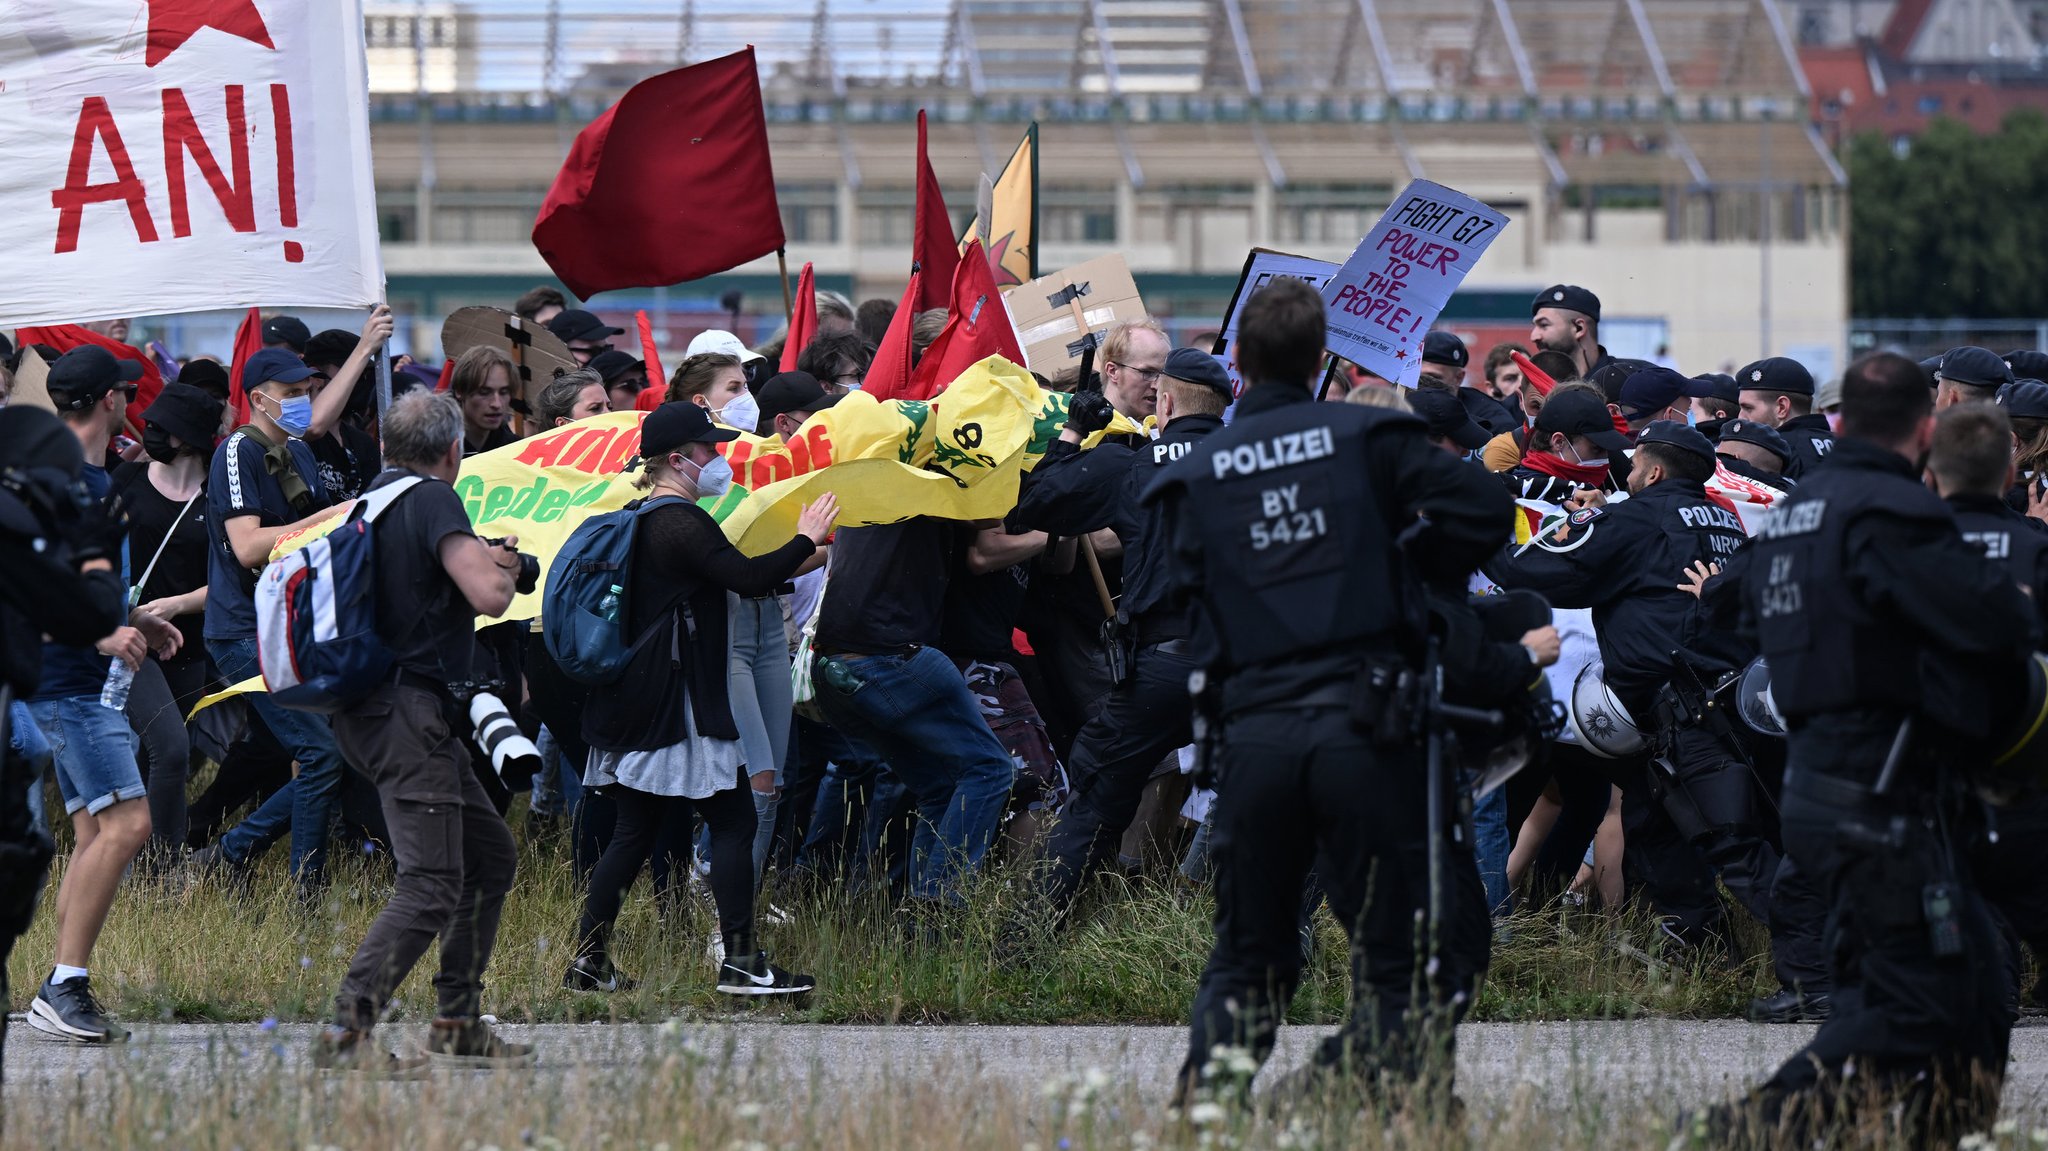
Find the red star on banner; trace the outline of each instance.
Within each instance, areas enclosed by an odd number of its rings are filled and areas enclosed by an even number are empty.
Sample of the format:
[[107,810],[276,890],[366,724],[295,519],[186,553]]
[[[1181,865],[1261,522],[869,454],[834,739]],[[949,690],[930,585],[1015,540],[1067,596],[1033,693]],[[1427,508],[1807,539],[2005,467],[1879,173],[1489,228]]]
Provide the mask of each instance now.
[[201,29],[210,27],[275,50],[275,45],[253,0],[146,0],[150,9],[145,58],[146,66],[154,67]]

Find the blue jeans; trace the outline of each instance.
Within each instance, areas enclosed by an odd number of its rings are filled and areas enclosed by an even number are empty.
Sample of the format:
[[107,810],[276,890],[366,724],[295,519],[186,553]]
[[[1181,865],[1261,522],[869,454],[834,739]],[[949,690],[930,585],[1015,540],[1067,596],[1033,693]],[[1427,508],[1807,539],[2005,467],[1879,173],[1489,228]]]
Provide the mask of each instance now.
[[1473,811],[1474,853],[1485,892],[1490,916],[1503,916],[1511,910],[1512,896],[1507,879],[1507,864],[1510,852],[1510,840],[1507,824],[1506,789],[1498,788],[1484,799],[1475,803]]
[[29,812],[33,826],[48,835],[50,828],[44,805],[44,777],[53,770],[53,754],[50,744],[36,723],[28,704],[20,699],[9,702],[10,743],[29,765],[29,787],[27,798]]
[[823,675],[816,676],[818,704],[833,725],[876,750],[916,798],[921,821],[913,847],[910,894],[919,899],[958,900],[959,878],[976,867],[994,839],[1014,776],[1014,762],[989,729],[956,667],[935,649],[920,647],[907,654],[838,657],[860,683],[850,694],[832,687]]
[[93,817],[117,803],[146,798],[147,792],[136,761],[137,741],[123,711],[104,707],[97,694],[33,701],[29,708],[52,753],[54,770],[67,816],[82,810]]
[[[232,863],[247,862],[290,831],[291,870],[302,882],[317,879],[323,868],[332,809],[346,763],[327,721],[318,714],[281,707],[263,691],[245,695],[258,717],[298,762],[298,775],[222,838],[222,851]],[[254,638],[229,640],[208,639],[208,650],[225,683],[234,684],[260,674]]]
[[581,764],[572,765],[550,729],[542,725],[536,742],[543,768],[534,778],[529,801],[531,812],[537,816],[574,818],[582,800]]
[[783,764],[788,752],[793,718],[791,664],[778,597],[751,598],[729,594],[728,602],[732,609],[729,696],[749,776],[773,769],[776,792],[754,792],[757,825],[752,857],[757,884],[760,879],[773,838]]

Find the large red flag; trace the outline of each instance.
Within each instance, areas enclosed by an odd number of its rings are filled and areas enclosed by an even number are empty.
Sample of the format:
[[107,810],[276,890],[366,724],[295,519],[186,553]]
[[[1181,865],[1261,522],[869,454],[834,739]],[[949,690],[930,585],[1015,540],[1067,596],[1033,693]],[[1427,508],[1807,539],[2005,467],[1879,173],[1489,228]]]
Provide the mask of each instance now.
[[954,281],[948,323],[919,361],[906,394],[898,398],[927,400],[973,366],[991,355],[1002,355],[1020,366],[1025,363],[1024,354],[981,244],[971,240],[959,263]]
[[534,244],[556,275],[580,298],[615,288],[664,286],[720,273],[781,248],[784,243],[753,49],[658,75],[636,85],[578,135],[540,211],[533,233]]
[[784,372],[795,370],[801,353],[815,337],[818,327],[815,284],[813,265],[807,261],[799,276],[788,331],[777,370]]
[[917,120],[917,174],[913,245],[913,270],[922,272],[922,286],[917,310],[948,306],[956,270],[962,258],[957,239],[957,232],[946,209],[937,179],[928,159],[926,116],[921,108]]
[[912,352],[913,348],[912,331],[916,313],[916,304],[921,288],[921,272],[913,272],[906,290],[864,377],[861,390],[883,401],[902,397],[908,392],[913,372]]
[[263,321],[259,309],[251,307],[238,327],[233,343],[229,368],[230,390],[230,405],[233,409],[235,426],[239,427],[250,423],[250,407],[247,392],[242,383],[243,368],[247,360],[261,350]]
[[137,394],[126,419],[130,435],[138,437],[143,421],[140,413],[150,405],[161,391],[164,383],[161,372],[147,351],[96,333],[76,324],[21,327],[15,334],[16,345],[23,348],[38,344],[54,348],[61,353],[81,346],[96,345],[104,348],[120,358],[137,362],[143,366],[143,373],[137,382]]

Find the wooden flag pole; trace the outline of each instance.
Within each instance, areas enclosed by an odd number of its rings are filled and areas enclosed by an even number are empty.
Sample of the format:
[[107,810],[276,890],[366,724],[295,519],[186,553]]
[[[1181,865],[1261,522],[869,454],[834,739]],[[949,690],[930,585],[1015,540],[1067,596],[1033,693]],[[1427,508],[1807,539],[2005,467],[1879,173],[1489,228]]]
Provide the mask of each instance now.
[[779,275],[785,309],[786,322],[793,325],[793,301],[789,278],[786,255],[786,249],[778,248],[777,252]]

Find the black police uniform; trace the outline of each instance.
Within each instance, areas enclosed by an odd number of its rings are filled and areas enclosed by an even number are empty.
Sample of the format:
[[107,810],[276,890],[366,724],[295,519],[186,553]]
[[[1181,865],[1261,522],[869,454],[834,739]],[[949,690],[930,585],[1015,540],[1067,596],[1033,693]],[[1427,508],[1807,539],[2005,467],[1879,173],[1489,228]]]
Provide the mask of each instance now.
[[[1999,684],[2014,682],[2033,643],[2035,613],[2009,577],[1962,538],[1948,509],[1919,482],[1917,466],[1890,450],[1853,438],[1836,442],[1827,467],[1812,472],[1760,532],[1741,587],[1773,672],[1773,694],[1788,723],[1790,761],[1782,804],[1784,847],[1827,898],[1835,992],[1833,1012],[1806,1048],[1788,1060],[1750,1100],[1765,1125],[1789,1115],[1817,1124],[1838,1107],[1850,1117],[1871,1091],[1902,1090],[1916,1145],[1987,1128],[1996,1109],[2011,1028],[2003,1009],[2010,992],[2001,941],[1959,851],[1978,810],[1962,779],[1992,727]],[[1885,794],[1874,787],[1902,729],[1901,717],[1911,717],[1910,741]],[[1850,1091],[1840,1089],[1847,1062],[1856,1066]]]
[[[1405,666],[1401,643],[1421,617],[1421,596],[1402,594],[1410,575],[1459,585],[1510,529],[1512,503],[1489,475],[1426,443],[1422,422],[1402,412],[1313,402],[1305,389],[1259,384],[1238,402],[1236,419],[1158,477],[1145,496],[1171,512],[1174,594],[1192,603],[1195,651],[1213,679],[1222,729],[1221,768],[1211,841],[1215,866],[1216,942],[1193,1004],[1189,1056],[1180,1073],[1183,1097],[1198,1087],[1216,1046],[1242,1046],[1261,1062],[1268,1055],[1303,964],[1295,924],[1304,878],[1313,869],[1354,943],[1353,1000],[1348,1021],[1318,1052],[1317,1064],[1414,1078],[1430,1052],[1444,1051],[1490,953],[1485,898],[1469,851],[1452,860],[1442,966],[1424,1003],[1411,1003],[1417,972],[1415,917],[1428,906],[1426,787],[1419,751],[1408,733],[1370,718],[1360,688],[1372,667],[1387,675]],[[1398,554],[1395,537],[1413,536]]]
[[1187,631],[1184,610],[1165,605],[1169,560],[1161,509],[1140,506],[1140,493],[1150,479],[1224,426],[1218,416],[1188,415],[1174,417],[1155,440],[1132,447],[1106,443],[1088,451],[1056,440],[1024,482],[1012,521],[1022,528],[1071,537],[1110,527],[1124,544],[1123,591],[1118,614],[1133,647],[1128,679],[1114,688],[1077,735],[1068,763],[1074,791],[1049,837],[1046,892],[1062,912],[1089,871],[1106,860],[1135,815],[1154,765],[1192,739],[1187,677],[1194,666],[1184,651]]
[[1795,480],[1801,479],[1828,458],[1834,443],[1834,436],[1825,415],[1820,413],[1810,413],[1790,419],[1776,429],[1785,439],[1793,451],[1785,467],[1785,474]]

